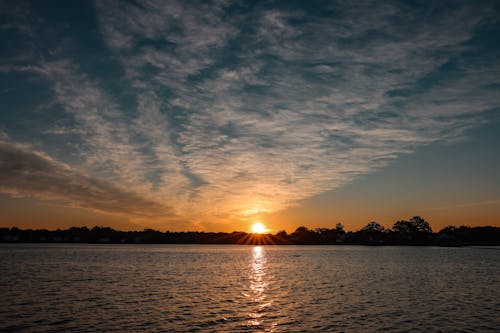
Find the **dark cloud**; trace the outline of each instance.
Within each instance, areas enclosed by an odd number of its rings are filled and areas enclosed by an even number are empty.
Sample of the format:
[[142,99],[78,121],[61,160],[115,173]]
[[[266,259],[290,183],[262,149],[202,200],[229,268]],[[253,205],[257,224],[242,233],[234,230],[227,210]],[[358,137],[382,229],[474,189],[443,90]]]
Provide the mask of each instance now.
[[[163,212],[169,219],[170,209],[144,207],[167,201],[183,219],[201,221],[207,217],[225,219],[229,216],[247,216],[281,210],[314,195],[343,186],[358,177],[386,167],[388,163],[423,146],[462,139],[467,129],[484,124],[499,107],[500,49],[495,38],[500,30],[498,8],[486,2],[428,3],[410,4],[403,1],[364,1],[354,7],[346,2],[331,2],[318,6],[264,2],[255,4],[221,1],[210,2],[149,0],[141,3],[127,1],[100,1],[83,11],[72,5],[57,11],[68,24],[59,25],[34,3],[29,5],[31,14],[42,18],[23,21],[23,15],[11,15],[10,25],[3,28],[3,41],[10,41],[2,51],[8,53],[0,67],[0,78],[15,77],[3,97],[5,112],[0,112],[0,129],[24,142],[35,142],[41,151],[59,151],[57,158],[87,171],[87,176],[39,154],[31,154],[30,166],[41,174],[43,167],[57,168],[57,172],[43,172],[43,183],[23,168],[8,170],[6,191],[68,200],[74,204],[109,211],[129,210],[135,214]],[[42,82],[48,100],[36,99],[44,93],[36,78]],[[40,111],[40,105],[45,105],[43,116]]]
[[128,214],[139,217],[154,216],[172,216],[173,212],[170,208],[133,192],[128,191],[110,182],[80,172],[43,154],[32,151],[27,147],[6,142],[0,142],[0,192],[8,193],[14,195],[33,196],[43,199],[49,199],[62,200],[72,205],[112,213]]

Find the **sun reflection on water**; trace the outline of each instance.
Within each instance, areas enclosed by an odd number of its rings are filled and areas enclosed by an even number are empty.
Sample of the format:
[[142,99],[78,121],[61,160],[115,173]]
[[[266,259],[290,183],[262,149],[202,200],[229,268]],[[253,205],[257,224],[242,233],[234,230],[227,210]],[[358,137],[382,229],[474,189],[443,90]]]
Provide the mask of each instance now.
[[[250,286],[250,293],[246,295],[254,305],[254,310],[249,313],[248,325],[255,327],[264,327],[264,322],[263,318],[268,309],[272,304],[272,300],[269,300],[266,293],[269,283],[269,279],[267,265],[267,260],[265,252],[262,246],[254,246],[252,252],[249,274]],[[272,324],[270,329],[265,330],[272,333],[275,324]]]
[[250,288],[253,293],[252,297],[254,302],[259,302],[265,299],[265,290],[267,286],[266,275],[266,258],[264,254],[261,246],[257,246],[253,248],[253,253],[251,265],[251,273]]

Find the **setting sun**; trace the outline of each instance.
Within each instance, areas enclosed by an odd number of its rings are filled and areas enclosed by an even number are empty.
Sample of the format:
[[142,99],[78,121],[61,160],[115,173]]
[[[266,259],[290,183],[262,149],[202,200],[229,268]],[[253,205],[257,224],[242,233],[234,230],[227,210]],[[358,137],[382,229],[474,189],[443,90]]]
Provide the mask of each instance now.
[[252,232],[254,233],[261,234],[267,231],[265,227],[262,223],[258,222],[252,225]]

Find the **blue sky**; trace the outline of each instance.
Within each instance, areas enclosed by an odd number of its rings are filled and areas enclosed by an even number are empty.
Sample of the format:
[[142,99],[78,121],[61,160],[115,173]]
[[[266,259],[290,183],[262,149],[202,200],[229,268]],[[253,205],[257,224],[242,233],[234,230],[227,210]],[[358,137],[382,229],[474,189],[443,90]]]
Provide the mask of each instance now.
[[[0,190],[4,206],[20,199],[28,212],[37,210],[34,206],[48,204],[54,209],[72,209],[119,216],[140,226],[176,229],[239,229],[256,219],[293,220],[295,224],[333,224],[340,219],[351,225],[367,222],[370,208],[383,219],[394,218],[387,211],[410,214],[423,211],[445,222],[452,218],[435,213],[439,205],[450,207],[484,203],[498,207],[499,170],[486,166],[498,165],[500,86],[499,4],[485,1],[443,2],[393,1],[327,2],[174,1],[20,2],[1,3],[0,116]],[[375,190],[380,195],[378,207],[387,207],[384,215],[367,202],[363,194]],[[456,195],[463,181],[474,195]],[[499,222],[498,208],[484,219]],[[421,188],[423,183],[432,194],[417,192],[406,188]],[[397,200],[389,193],[397,187]],[[367,216],[352,215],[361,209]],[[436,198],[430,203],[422,197]]]

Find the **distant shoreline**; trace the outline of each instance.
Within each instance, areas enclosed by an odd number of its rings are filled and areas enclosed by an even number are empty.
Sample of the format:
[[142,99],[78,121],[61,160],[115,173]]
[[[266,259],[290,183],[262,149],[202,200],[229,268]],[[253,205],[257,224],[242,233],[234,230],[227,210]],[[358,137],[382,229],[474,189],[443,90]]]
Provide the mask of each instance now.
[[108,242],[110,243],[100,242],[45,242],[23,241],[0,241],[0,245],[15,244],[34,244],[47,245],[51,244],[70,245],[82,244],[85,245],[191,245],[208,246],[212,245],[243,246],[285,246],[283,247],[292,246],[309,246],[313,247],[316,246],[320,247],[327,246],[336,246],[343,247],[352,246],[375,247],[431,247],[454,248],[477,247],[483,246],[492,247],[500,247],[500,243],[476,243],[455,245],[437,244],[377,244],[355,243],[327,244],[301,244],[297,243],[283,244],[275,244],[267,243],[263,244],[243,243],[116,243]]
[[457,227],[449,226],[436,233],[429,229],[413,229],[397,228],[397,223],[393,229],[382,229],[373,224],[355,232],[346,232],[338,226],[334,229],[320,229],[310,230],[304,227],[300,227],[290,235],[283,231],[273,234],[255,234],[243,232],[165,232],[149,229],[142,231],[121,231],[106,227],[74,227],[63,230],[56,230],[5,228],[0,228],[0,243],[60,243],[69,244],[73,243],[94,244],[174,244],[219,245],[227,244],[244,245],[352,245],[375,246],[434,246],[451,247],[474,246],[500,246],[500,228],[491,226],[479,227],[469,227],[465,226]]

